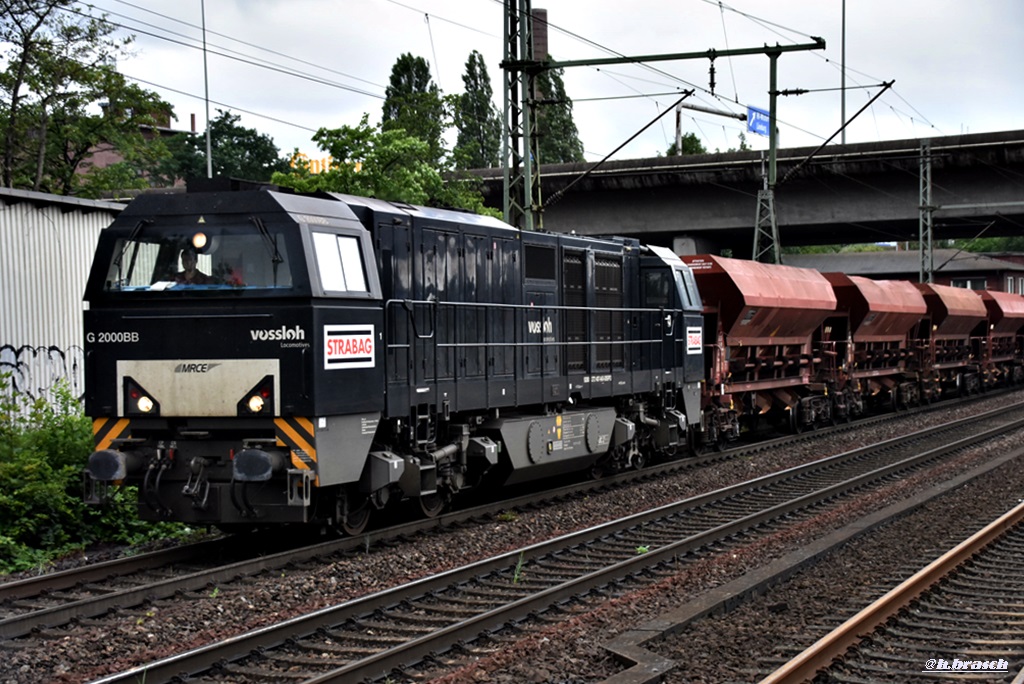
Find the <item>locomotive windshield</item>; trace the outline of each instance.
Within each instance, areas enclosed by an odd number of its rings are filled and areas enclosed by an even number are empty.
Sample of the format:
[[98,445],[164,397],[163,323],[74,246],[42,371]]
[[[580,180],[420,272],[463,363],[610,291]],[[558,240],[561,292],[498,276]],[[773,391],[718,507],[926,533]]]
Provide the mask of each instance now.
[[129,236],[117,238],[111,252],[110,263],[103,289],[108,292],[150,292],[220,290],[287,290],[293,286],[293,275],[286,242],[282,235],[270,232],[262,226],[257,227],[250,223],[242,226],[203,226],[198,231],[194,225],[177,230],[166,226],[147,232],[145,224],[141,224]]

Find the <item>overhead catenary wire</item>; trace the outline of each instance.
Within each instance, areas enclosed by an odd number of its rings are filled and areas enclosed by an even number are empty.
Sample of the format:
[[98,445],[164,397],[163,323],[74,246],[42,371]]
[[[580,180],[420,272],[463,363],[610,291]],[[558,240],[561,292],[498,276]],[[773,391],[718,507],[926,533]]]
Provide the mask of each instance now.
[[[727,50],[730,49],[728,37],[728,33],[726,28],[725,11],[722,1],[719,1],[719,7],[723,33],[723,37],[725,44]],[[733,68],[732,59],[730,56],[727,60],[732,82],[735,101],[739,101],[738,90],[736,85],[735,72]]]
[[[734,13],[747,19],[757,25],[765,27],[777,33],[781,31],[788,32],[788,36],[799,35],[810,35],[805,32],[757,17],[745,12],[738,11],[727,3],[719,0],[702,0],[716,9],[722,22],[726,43],[731,42],[727,32],[725,12]],[[671,80],[672,83],[681,83],[696,90],[694,100],[713,100],[720,104],[730,108],[740,104],[737,88],[733,83],[733,99],[716,94],[712,96],[705,87],[692,83],[686,79],[678,77],[671,73],[648,66],[644,67],[650,72]],[[432,13],[428,17],[428,31],[433,41],[432,28],[434,21],[440,21],[466,31],[472,31],[481,35],[494,36],[494,32],[485,31],[473,26],[468,22],[457,21]],[[611,54],[621,54],[595,41],[584,37],[577,32],[569,31],[555,24],[552,28],[587,44],[592,45]],[[400,2],[396,0],[383,0],[409,12],[416,12],[421,16],[425,16],[423,9],[416,6],[416,2]],[[777,121],[780,126],[819,138],[823,137],[795,125],[783,117],[778,117]],[[127,7],[136,8],[162,18],[167,16],[124,0],[106,0],[110,2],[116,2]],[[258,45],[248,44],[262,50],[268,49],[268,54],[276,54],[282,60],[294,58],[287,55]],[[341,72],[335,72],[347,79],[358,80],[369,84],[373,82],[354,75]],[[297,60],[297,63],[304,63],[313,68],[322,69],[324,65]],[[364,90],[363,94],[378,99],[383,99],[383,95]],[[440,66],[433,43],[431,49],[435,56],[434,63],[435,68]],[[280,72],[289,75],[302,72],[298,70],[285,70]],[[601,98],[581,98],[578,102],[597,101]],[[226,34],[219,34],[211,31],[211,35],[221,35],[230,40],[238,40]],[[914,123],[921,121],[928,123],[926,117],[914,117]],[[175,21],[187,26],[188,22],[168,18],[164,21]],[[630,74],[623,77],[619,80],[638,78]],[[333,87],[351,88],[350,84],[340,84]],[[744,128],[736,126],[731,129],[741,133]],[[903,101],[907,101],[898,93],[893,93]],[[918,111],[907,103],[908,107],[919,115]],[[219,48],[223,52],[233,52],[226,48]],[[735,83],[735,71],[731,70],[732,78]],[[653,99],[659,95],[652,93],[649,98]],[[501,0],[491,0],[496,4],[501,4]],[[658,107],[664,106],[663,102],[655,104]],[[311,82],[321,82],[314,77]],[[375,87],[384,88],[376,84],[371,84]],[[238,41],[242,44],[247,44],[245,41]],[[720,122],[715,122],[716,129]],[[851,73],[859,73],[851,69]],[[351,92],[358,92],[357,88]],[[128,26],[125,30],[131,30]]]
[[[215,49],[208,49],[209,54],[221,57],[245,64],[324,85],[383,100],[385,95],[374,93],[358,88],[326,79],[317,77],[310,74],[265,62],[259,61],[255,58],[235,56]],[[68,12],[92,19],[99,20],[121,29],[141,33],[157,39],[176,44],[191,49],[202,50],[201,46],[190,43],[191,38],[183,40],[158,35],[154,33],[108,20],[104,20],[89,13],[70,8],[61,8]]]
[[[289,69],[279,66],[257,61],[248,54],[243,57],[235,56],[225,53],[232,52],[236,55],[244,54],[218,45],[218,50],[213,52],[213,54],[236,60],[243,63],[270,69],[282,73],[309,80],[313,82],[340,88],[379,99],[383,99],[384,96],[379,94],[370,92],[344,84],[337,83],[317,77],[308,74],[294,69]],[[113,22],[108,19],[108,23],[122,29],[130,31],[137,31],[145,35],[179,44],[189,48],[189,41],[194,40],[181,34],[176,34],[185,40],[179,40],[166,36],[157,35],[156,33],[118,22]],[[129,7],[131,7],[153,14],[166,20],[176,22],[185,26],[194,27],[189,22],[185,22],[151,10],[140,7],[124,0],[114,0]],[[242,41],[222,33],[211,31],[211,34],[218,36],[263,50],[263,47]],[[438,19],[463,28],[472,30],[472,28],[465,24],[449,20],[442,18]],[[370,83],[370,81],[341,72],[334,70],[328,70],[343,76]],[[391,3],[409,10],[417,10],[413,7],[393,0],[387,0]],[[271,50],[267,50],[270,54],[274,54],[282,57],[286,59],[296,59],[277,51]],[[655,73],[659,73],[677,82],[681,80],[674,77],[660,70],[652,69]],[[436,15],[424,15],[428,24],[428,30],[431,34],[432,50],[433,46],[432,32],[430,32],[429,20],[431,16],[438,18]],[[317,68],[323,68],[319,65],[301,60],[295,60],[301,63],[304,63]],[[168,29],[153,27],[161,31],[174,35],[176,33]],[[440,67],[434,51],[435,74]],[[588,40],[569,32],[567,32],[579,39],[584,41]],[[587,41],[594,45],[598,45],[595,41]],[[117,13],[111,13],[120,16],[124,16]],[[687,81],[683,80],[681,81],[690,85]],[[197,50],[198,46],[191,45]],[[132,19],[132,21],[141,21],[136,19]],[[722,102],[721,98],[715,98]],[[702,91],[707,89],[700,88]]]
[[[232,110],[241,112],[264,119],[289,126],[316,134],[317,129],[312,128],[257,112],[231,105],[211,99],[210,103],[216,105],[226,107]],[[140,83],[172,92],[195,99],[202,100],[203,96],[178,89],[168,86],[159,84],[134,76],[127,74],[121,74],[126,78]]]
[[546,203],[547,207],[561,199],[569,189],[587,177],[625,146],[659,120],[669,111],[672,111],[676,105],[682,102],[693,94],[692,91],[688,91],[671,107],[660,113],[653,119],[635,133],[602,159],[577,177],[553,195]]
[[437,57],[436,48],[435,48],[433,35],[430,24],[430,15],[424,12],[424,21],[426,25],[434,63],[434,78],[437,83],[440,83],[440,66]]
[[[247,41],[207,28],[207,33],[291,61],[373,86],[383,90],[385,86],[379,83],[350,74],[327,66],[278,51],[266,46]],[[140,19],[99,7],[90,3],[85,7],[97,9],[105,13],[190,41],[197,40],[183,33],[153,24]],[[112,0],[118,3],[156,16],[167,21],[179,24],[192,29],[201,30],[198,25],[122,0]],[[130,31],[136,31],[157,39],[164,39],[164,37],[116,22],[105,20],[108,24]],[[222,50],[247,57],[251,56],[223,46],[215,46]],[[96,19],[100,18],[77,11],[80,16],[89,16]]]

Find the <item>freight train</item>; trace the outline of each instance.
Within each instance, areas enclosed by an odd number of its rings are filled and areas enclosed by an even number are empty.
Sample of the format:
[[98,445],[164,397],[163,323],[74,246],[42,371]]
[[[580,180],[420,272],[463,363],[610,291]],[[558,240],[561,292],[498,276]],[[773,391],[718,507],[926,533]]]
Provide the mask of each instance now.
[[102,504],[119,485],[136,485],[141,517],[239,529],[288,523],[324,525],[358,535],[375,512],[408,501],[434,517],[463,491],[483,492],[575,472],[607,473],[725,445],[764,420],[794,430],[856,417],[877,404],[910,404],[1023,379],[1019,333],[1024,324],[1024,298],[858,278],[708,256],[679,258],[669,250],[627,238],[523,232],[489,217],[338,194],[303,195],[266,187],[233,190],[144,195],[131,202],[99,239],[84,298],[86,405],[97,443],[83,475],[87,502]]

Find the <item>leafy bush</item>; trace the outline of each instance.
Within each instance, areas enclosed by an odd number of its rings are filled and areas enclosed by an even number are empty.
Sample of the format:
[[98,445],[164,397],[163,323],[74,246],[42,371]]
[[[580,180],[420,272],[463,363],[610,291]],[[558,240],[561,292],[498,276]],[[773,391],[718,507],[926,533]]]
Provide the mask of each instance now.
[[56,389],[51,400],[30,401],[12,391],[8,375],[0,375],[0,573],[44,566],[56,558],[100,542],[133,543],[180,534],[185,529],[179,525],[154,525],[139,521],[135,512],[136,493],[131,488],[116,492],[113,505],[101,508],[85,507],[81,497],[81,472],[93,447],[91,421],[84,416],[79,402],[65,386]]

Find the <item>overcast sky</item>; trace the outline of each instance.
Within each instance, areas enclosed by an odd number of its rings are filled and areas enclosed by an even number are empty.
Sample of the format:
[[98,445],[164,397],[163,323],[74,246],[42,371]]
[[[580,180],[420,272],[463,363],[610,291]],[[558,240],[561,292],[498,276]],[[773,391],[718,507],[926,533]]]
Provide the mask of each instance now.
[[[222,108],[240,115],[242,125],[270,135],[283,153],[297,148],[313,157],[321,156],[309,138],[317,128],[357,124],[364,113],[378,123],[391,69],[402,52],[422,57],[430,63],[435,81],[446,95],[461,93],[466,60],[474,48],[484,56],[499,109],[502,101],[503,5],[500,0],[205,0],[208,84],[211,118]],[[1024,129],[1024,1],[1011,0],[852,0],[846,3],[846,113],[851,117],[890,79],[896,84],[847,128],[847,143]],[[534,0],[534,7],[548,10],[550,54],[558,61],[812,43],[812,35],[825,39],[827,49],[785,53],[778,59],[778,88],[812,90],[804,95],[779,98],[780,145],[786,147],[820,144],[840,127],[843,0]],[[762,55],[715,59],[715,89],[711,96],[708,59],[566,69],[564,80],[588,161],[599,160],[673,105],[681,89],[698,89],[686,102],[732,113],[745,112],[747,104],[768,109],[769,59]],[[93,6],[137,36],[132,57],[120,61],[119,69],[174,104],[178,128],[188,129],[194,113],[199,131],[206,129],[201,0],[93,0]],[[684,109],[681,129],[698,135],[709,152],[737,147],[745,124],[736,119]],[[675,139],[675,116],[671,111],[612,158],[643,158],[663,153]],[[755,149],[767,149],[767,139],[747,133],[747,142]]]

